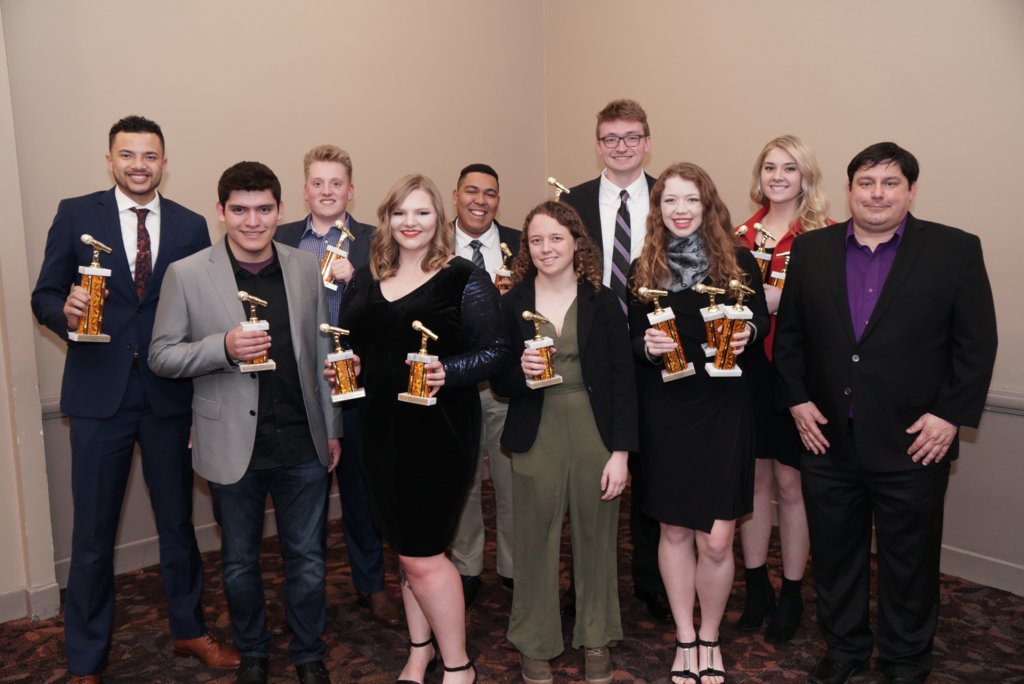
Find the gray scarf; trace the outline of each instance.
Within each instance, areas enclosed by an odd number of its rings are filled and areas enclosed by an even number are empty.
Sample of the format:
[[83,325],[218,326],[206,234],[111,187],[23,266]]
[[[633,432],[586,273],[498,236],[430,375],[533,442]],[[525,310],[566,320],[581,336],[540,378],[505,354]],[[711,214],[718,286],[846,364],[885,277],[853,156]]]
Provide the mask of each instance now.
[[667,246],[667,259],[670,270],[670,282],[667,289],[672,292],[678,292],[689,288],[705,279],[708,273],[709,263],[705,253],[703,240],[699,231],[695,231],[690,235],[682,238],[670,235]]

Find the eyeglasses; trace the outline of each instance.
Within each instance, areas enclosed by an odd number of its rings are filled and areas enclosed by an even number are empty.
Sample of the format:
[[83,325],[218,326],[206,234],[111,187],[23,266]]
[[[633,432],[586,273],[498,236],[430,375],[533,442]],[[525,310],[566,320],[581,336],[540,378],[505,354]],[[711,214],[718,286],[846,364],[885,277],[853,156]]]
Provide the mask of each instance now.
[[625,142],[626,146],[632,148],[636,148],[646,136],[641,134],[629,134],[624,136],[610,135],[599,138],[599,140],[605,148],[613,149],[618,146],[620,141]]

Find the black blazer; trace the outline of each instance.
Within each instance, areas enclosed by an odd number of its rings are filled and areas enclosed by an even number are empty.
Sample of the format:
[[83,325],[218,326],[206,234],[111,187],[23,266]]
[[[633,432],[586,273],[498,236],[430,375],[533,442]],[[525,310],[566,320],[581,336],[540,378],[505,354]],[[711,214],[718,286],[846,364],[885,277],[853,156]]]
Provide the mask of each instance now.
[[[32,310],[39,321],[68,343],[60,400],[60,409],[70,416],[100,419],[112,417],[120,407],[136,358],[145,394],[154,414],[162,418],[191,413],[192,385],[191,380],[173,380],[156,377],[149,369],[148,354],[162,280],[169,264],[211,246],[206,220],[200,215],[160,195],[160,236],[156,262],[141,301],[137,297],[124,246],[115,195],[112,189],[61,201],[49,232],[40,273],[31,297]],[[77,267],[91,264],[92,249],[79,241],[85,232],[112,248],[112,254],[101,254],[100,265],[113,271],[106,284],[108,294],[104,308],[103,332],[111,336],[110,343],[81,343],[68,341],[67,321],[62,309],[72,285],[81,282]]]
[[[570,188],[570,192],[563,196],[563,201],[571,206],[580,214],[587,231],[599,252],[603,253],[603,245],[599,198],[601,177],[599,177]],[[657,179],[645,173],[649,193]]]
[[[605,286],[596,292],[590,284],[581,282],[577,290],[577,329],[583,378],[600,435],[608,451],[636,451],[638,447],[638,409],[634,368],[625,318],[616,295]],[[529,450],[535,440],[540,422],[545,389],[532,390],[527,387],[520,363],[515,363],[499,376],[491,380],[491,387],[497,393],[511,398],[500,444],[511,452],[523,452]],[[514,329],[513,339],[524,340],[532,339],[535,333],[533,324],[522,319],[521,315],[524,310],[535,310],[535,281],[531,278],[520,283],[502,297],[502,307],[510,327]]]
[[[366,224],[360,223],[352,216],[349,228],[356,240],[348,242],[349,260],[355,270],[368,264],[371,241],[376,227]],[[304,219],[280,225],[277,229],[274,239],[288,246],[297,248],[303,232],[306,228],[309,214]]]
[[[829,421],[822,429],[834,458],[841,456],[851,407],[858,428],[855,432],[857,455],[868,470],[895,471],[922,467],[905,454],[916,435],[908,435],[905,430],[926,411],[958,425],[977,426],[984,406],[997,348],[995,309],[978,237],[958,229],[909,217],[900,245],[870,321],[859,342],[854,337],[847,294],[845,260],[847,222],[803,234],[794,241],[778,316],[773,353],[781,406],[788,407],[812,400]],[[958,454],[958,443],[955,439],[946,456],[954,460]]]

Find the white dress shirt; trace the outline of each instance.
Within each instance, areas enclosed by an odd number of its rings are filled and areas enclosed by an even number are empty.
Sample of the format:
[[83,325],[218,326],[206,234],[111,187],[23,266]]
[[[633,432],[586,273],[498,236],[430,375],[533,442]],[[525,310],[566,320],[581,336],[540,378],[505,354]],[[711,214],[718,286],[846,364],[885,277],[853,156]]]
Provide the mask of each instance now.
[[641,253],[646,233],[646,223],[650,208],[649,190],[645,173],[641,172],[640,176],[626,188],[620,188],[609,179],[606,170],[601,173],[599,188],[599,205],[602,237],[603,267],[602,283],[606,286],[610,286],[616,217],[621,201],[620,192],[625,189],[629,194],[627,204],[630,214],[631,242],[630,249],[631,261],[639,257]]
[[157,262],[161,223],[160,218],[160,197],[158,192],[151,201],[145,205],[139,205],[125,195],[120,188],[115,186],[115,196],[117,204],[123,243],[132,279],[134,279],[137,254],[138,220],[137,214],[130,210],[136,208],[142,208],[150,210],[146,217],[146,227],[150,237],[151,247],[151,264],[154,269]]
[[458,219],[455,219],[456,254],[472,262],[473,250],[469,243],[475,239],[481,241],[481,253],[484,260],[486,271],[493,277],[497,269],[501,267],[502,257],[500,249],[500,236],[497,226],[493,221],[490,227],[480,237],[475,238],[462,230],[459,226]]

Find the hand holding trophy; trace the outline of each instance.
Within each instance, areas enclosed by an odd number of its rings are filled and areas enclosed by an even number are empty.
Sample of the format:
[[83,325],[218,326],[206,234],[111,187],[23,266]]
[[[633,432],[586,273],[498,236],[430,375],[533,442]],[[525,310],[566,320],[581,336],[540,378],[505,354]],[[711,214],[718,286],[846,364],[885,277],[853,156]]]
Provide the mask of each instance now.
[[751,310],[742,303],[746,296],[755,294],[754,290],[742,284],[739,279],[733,278],[728,282],[728,289],[736,294],[736,304],[725,309],[725,316],[721,331],[717,337],[717,347],[714,361],[705,364],[705,369],[710,377],[737,377],[742,375],[742,370],[735,364],[735,354],[731,344],[734,336],[745,328],[747,320],[753,317]]
[[438,361],[438,356],[427,354],[427,347],[428,339],[438,341],[438,336],[416,319],[412,324],[411,328],[421,334],[421,345],[419,351],[407,354],[407,359],[410,363],[408,386],[407,392],[401,393],[397,396],[399,401],[425,406],[431,406],[437,403],[436,397],[429,396],[429,388],[426,377],[426,365]]
[[672,308],[662,308],[658,297],[667,296],[668,292],[663,290],[640,287],[637,294],[642,298],[653,301],[654,311],[646,315],[652,327],[656,328],[667,335],[675,344],[675,349],[662,355],[663,367],[661,374],[663,382],[668,382],[695,374],[694,366],[687,362],[681,343]]
[[106,292],[106,280],[112,273],[111,269],[102,268],[99,259],[100,252],[110,254],[112,250],[109,246],[96,240],[90,234],[83,234],[80,239],[82,243],[93,248],[92,260],[89,266],[81,266],[77,269],[81,275],[81,287],[87,291],[88,301],[85,312],[79,319],[77,330],[68,333],[69,339],[78,342],[110,343],[110,336],[101,332]]
[[336,291],[338,288],[332,271],[332,267],[335,261],[339,259],[347,258],[348,251],[342,249],[342,244],[347,237],[351,244],[355,239],[354,236],[340,219],[335,222],[335,226],[340,230],[342,234],[339,238],[336,245],[327,245],[325,249],[325,253],[320,266],[320,272],[323,283],[326,288]]
[[364,389],[358,387],[354,365],[354,353],[350,350],[343,350],[340,339],[341,335],[349,335],[349,330],[323,323],[319,327],[320,332],[326,334],[332,334],[335,345],[335,350],[327,356],[327,361],[332,367],[335,374],[331,392],[332,404],[367,396]]
[[[268,302],[245,291],[239,291],[237,295],[239,300],[250,305],[250,316],[248,320],[240,324],[243,332],[262,331],[269,331],[269,321],[259,319],[257,312],[257,306],[268,307]],[[264,353],[258,357],[239,364],[240,372],[258,372],[276,369],[276,363],[268,358],[268,354]]]
[[551,324],[550,320],[539,314],[529,311],[522,312],[522,319],[533,322],[535,329],[535,338],[524,341],[525,348],[537,351],[540,355],[544,362],[545,368],[540,374],[526,378],[526,385],[532,390],[563,383],[562,376],[555,374],[552,357],[552,349],[554,342],[552,338],[542,335],[540,328],[541,324]]

